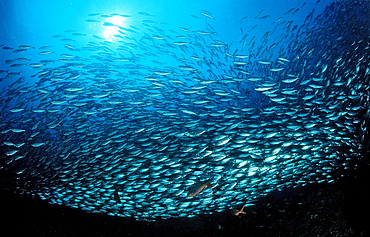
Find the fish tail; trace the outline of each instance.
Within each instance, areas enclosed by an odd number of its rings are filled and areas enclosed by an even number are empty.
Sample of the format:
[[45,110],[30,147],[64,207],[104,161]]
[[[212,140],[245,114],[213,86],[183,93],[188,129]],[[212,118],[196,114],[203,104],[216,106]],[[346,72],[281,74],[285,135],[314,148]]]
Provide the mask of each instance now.
[[207,180],[205,184],[205,186],[210,187],[214,187],[209,183],[212,181],[212,177],[211,179]]

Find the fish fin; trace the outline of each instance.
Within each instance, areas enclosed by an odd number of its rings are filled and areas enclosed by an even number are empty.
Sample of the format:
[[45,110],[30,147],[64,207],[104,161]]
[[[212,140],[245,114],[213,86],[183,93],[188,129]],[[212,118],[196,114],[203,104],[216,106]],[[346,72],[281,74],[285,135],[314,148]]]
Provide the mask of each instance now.
[[213,187],[210,183],[212,180],[212,178],[210,179],[205,182],[205,186],[209,187]]

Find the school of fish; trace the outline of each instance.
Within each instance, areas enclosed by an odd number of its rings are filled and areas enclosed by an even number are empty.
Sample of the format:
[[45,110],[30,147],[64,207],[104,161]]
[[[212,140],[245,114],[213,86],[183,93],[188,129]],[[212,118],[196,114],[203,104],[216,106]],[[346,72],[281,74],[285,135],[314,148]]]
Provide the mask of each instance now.
[[[87,211],[151,221],[173,217],[186,217],[229,210],[235,215],[246,213],[244,208],[272,191],[324,182],[334,182],[350,168],[349,164],[363,155],[368,146],[368,138],[370,75],[370,35],[363,18],[369,19],[366,8],[358,2],[339,1],[330,5],[319,15],[314,8],[299,26],[289,19],[305,7],[305,3],[284,13],[279,19],[273,19],[263,10],[256,16],[247,16],[240,20],[241,36],[232,43],[216,32],[217,17],[204,9],[194,18],[199,21],[199,29],[170,26],[155,21],[155,15],[143,11],[133,15],[91,13],[86,20],[86,24],[96,24],[117,29],[113,42],[102,37],[69,30],[52,37],[60,40],[60,45],[1,45],[1,52],[12,52],[13,58],[4,59],[9,67],[0,70],[1,92],[0,113],[1,154],[0,171],[13,174],[9,184],[17,193],[39,197],[53,203],[82,209]],[[141,18],[140,24],[124,27],[108,21],[113,17]],[[266,30],[264,34],[254,33],[263,26],[246,24],[252,19],[257,22],[273,21],[274,28]]]

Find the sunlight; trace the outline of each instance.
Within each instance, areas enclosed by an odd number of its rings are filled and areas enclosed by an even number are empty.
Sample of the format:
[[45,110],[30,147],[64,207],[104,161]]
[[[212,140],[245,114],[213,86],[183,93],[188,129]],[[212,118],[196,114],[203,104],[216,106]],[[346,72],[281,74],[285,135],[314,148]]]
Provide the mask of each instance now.
[[115,35],[117,35],[121,34],[119,31],[119,27],[117,26],[121,26],[124,27],[125,18],[118,15],[116,15],[107,20],[104,25],[104,29],[103,36],[106,40],[110,41],[114,41],[116,39]]

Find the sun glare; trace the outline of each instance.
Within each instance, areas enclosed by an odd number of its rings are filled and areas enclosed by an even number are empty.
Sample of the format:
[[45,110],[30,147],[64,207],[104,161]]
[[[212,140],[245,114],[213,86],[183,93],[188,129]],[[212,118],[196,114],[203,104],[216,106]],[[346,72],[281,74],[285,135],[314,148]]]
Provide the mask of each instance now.
[[118,25],[119,26],[124,27],[125,18],[118,15],[112,17],[105,22],[103,35],[105,39],[109,41],[114,41],[116,38],[115,34],[116,35],[120,34]]

